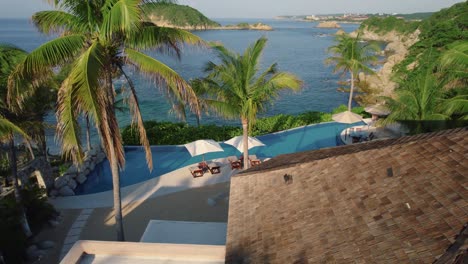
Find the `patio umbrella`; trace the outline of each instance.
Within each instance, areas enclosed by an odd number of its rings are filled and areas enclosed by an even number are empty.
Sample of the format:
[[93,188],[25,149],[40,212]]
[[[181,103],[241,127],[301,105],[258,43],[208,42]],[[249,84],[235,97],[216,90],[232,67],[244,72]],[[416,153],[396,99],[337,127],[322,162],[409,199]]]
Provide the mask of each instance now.
[[352,124],[363,120],[363,118],[359,115],[349,111],[346,111],[341,113],[333,115],[332,118],[335,121],[339,123]]
[[376,104],[378,105],[374,105],[366,107],[365,108],[364,110],[369,113],[373,115],[382,116],[386,116],[390,114],[390,110],[385,106],[381,104]]
[[[243,136],[236,136],[224,142],[225,143],[233,146],[239,150],[241,152],[243,152]],[[253,137],[248,136],[248,149],[259,146],[264,146],[266,145],[259,140]]]
[[218,142],[217,142],[213,140],[198,140],[193,142],[184,145],[191,155],[192,156],[203,155],[203,162],[204,160],[204,154],[207,153],[213,152],[224,151]]

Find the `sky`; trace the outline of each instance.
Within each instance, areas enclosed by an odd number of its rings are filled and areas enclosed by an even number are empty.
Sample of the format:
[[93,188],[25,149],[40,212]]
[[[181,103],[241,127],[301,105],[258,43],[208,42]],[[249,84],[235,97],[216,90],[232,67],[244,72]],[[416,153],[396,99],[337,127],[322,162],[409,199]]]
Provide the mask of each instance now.
[[[323,14],[346,13],[403,13],[426,12],[438,11],[442,8],[448,7],[458,2],[464,2],[461,0],[289,0],[285,1],[279,0],[185,0],[179,0],[178,3],[191,6],[197,9],[210,18],[271,18],[281,15],[304,15]],[[0,18],[25,18],[30,17],[36,11],[51,9],[45,0],[0,0]]]

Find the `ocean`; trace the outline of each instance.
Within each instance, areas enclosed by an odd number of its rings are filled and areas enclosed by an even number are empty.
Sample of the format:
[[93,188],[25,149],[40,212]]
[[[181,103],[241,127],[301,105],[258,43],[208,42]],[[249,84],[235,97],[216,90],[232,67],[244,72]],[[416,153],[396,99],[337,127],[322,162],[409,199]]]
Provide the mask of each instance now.
[[[339,73],[333,73],[333,66],[324,65],[324,60],[328,57],[327,48],[334,44],[334,33],[338,30],[330,29],[316,28],[317,22],[309,22],[282,20],[250,19],[215,19],[223,25],[244,22],[252,23],[261,22],[272,26],[274,31],[222,30],[200,31],[193,32],[205,40],[221,42],[227,47],[237,52],[241,52],[260,37],[265,36],[268,40],[261,62],[262,70],[276,61],[280,70],[297,74],[304,82],[303,90],[299,92],[283,91],[280,97],[262,113],[260,117],[270,116],[278,114],[296,114],[307,111],[329,111],[341,104],[347,104],[348,94],[337,91],[337,82],[340,78]],[[178,121],[177,117],[170,111],[171,107],[164,94],[153,84],[145,80],[136,73],[131,73],[137,88],[137,93],[140,101],[143,120]],[[0,43],[9,43],[30,51],[53,38],[38,33],[30,21],[26,19],[0,19]],[[203,66],[209,61],[216,61],[216,57],[209,49],[185,47],[180,60],[164,55],[153,52],[148,53],[165,63],[176,71],[187,80],[203,76]],[[202,116],[202,124],[222,124],[241,125],[239,120],[226,120],[215,116]],[[130,117],[128,113],[118,113],[119,124],[122,128],[130,123]],[[355,24],[342,24],[342,29],[347,32],[355,31],[359,26]],[[55,123],[55,116],[53,112],[45,119],[51,123]],[[194,124],[196,119],[189,114],[188,122]],[[49,136],[53,136],[53,131],[48,131]]]

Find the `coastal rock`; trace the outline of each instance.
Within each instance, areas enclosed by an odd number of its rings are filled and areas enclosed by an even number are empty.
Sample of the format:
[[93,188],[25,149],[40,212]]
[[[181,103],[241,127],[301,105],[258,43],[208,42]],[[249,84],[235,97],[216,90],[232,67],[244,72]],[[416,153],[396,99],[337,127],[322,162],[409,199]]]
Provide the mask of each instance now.
[[86,175],[80,174],[76,177],[76,181],[80,184],[83,184],[87,179],[87,177],[85,176]]
[[70,176],[69,175],[66,175],[59,177],[55,179],[54,186],[57,189],[63,188],[62,187],[67,185],[70,178]]
[[49,220],[48,222],[51,227],[56,227],[61,223],[59,221],[55,220]]
[[62,186],[64,187],[60,188],[59,193],[61,196],[74,196],[75,194],[73,190],[68,186]]
[[334,34],[337,35],[343,35],[347,33],[343,30],[341,29],[340,29]]
[[[420,31],[418,30],[410,34],[405,35],[395,31],[391,31],[384,34],[378,33],[364,29],[361,36],[365,40],[369,40],[386,42],[388,43],[384,50],[387,55],[386,61],[382,66],[380,70],[373,75],[359,74],[359,80],[367,83],[372,90],[377,91],[377,96],[393,96],[393,91],[397,88],[397,84],[392,79],[393,67],[402,61],[406,56],[410,47],[419,40]],[[349,36],[355,37],[358,32],[352,32]]]
[[49,195],[52,197],[55,197],[59,195],[59,193],[57,189],[53,189],[51,190]]
[[78,169],[73,165],[69,167],[66,173],[69,174],[73,174],[78,172]]
[[74,179],[70,179],[68,183],[68,187],[69,187],[73,190],[77,187],[77,183]]
[[323,21],[325,22],[320,22],[317,26],[317,28],[341,28],[341,26],[335,21]]
[[97,164],[103,161],[106,157],[106,155],[102,152],[101,152],[97,155],[96,164]]
[[52,241],[48,240],[43,240],[45,241],[42,241],[37,244],[40,250],[41,249],[48,249],[53,248],[57,245]]
[[37,249],[39,248],[35,245],[30,245],[26,250],[26,256],[28,260],[35,260],[39,258],[40,257],[45,255],[45,252],[43,250]]

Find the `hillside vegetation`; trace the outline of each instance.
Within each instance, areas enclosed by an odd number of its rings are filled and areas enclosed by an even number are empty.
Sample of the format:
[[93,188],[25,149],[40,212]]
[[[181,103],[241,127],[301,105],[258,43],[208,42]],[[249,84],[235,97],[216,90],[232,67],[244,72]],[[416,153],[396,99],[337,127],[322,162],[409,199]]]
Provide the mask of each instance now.
[[[459,42],[464,42],[468,41],[468,2],[465,2],[456,4],[451,7],[435,13],[427,19],[421,21],[418,27],[421,32],[419,36],[419,41],[417,42],[410,48],[409,53],[405,60],[397,66],[397,72],[404,75],[412,75],[417,74],[418,70],[423,70],[423,68],[431,66],[431,62],[436,63],[440,58],[442,53],[447,50],[453,45]],[[407,66],[412,64],[416,64],[421,67],[416,67],[413,71],[412,67]],[[419,62],[420,59],[424,59],[424,63]]]
[[211,20],[205,16],[197,10],[191,7],[187,6],[170,3],[154,3],[150,5],[150,11],[148,16],[151,20],[158,21],[163,21],[177,27],[205,28],[215,27],[219,27],[221,25],[216,22]]
[[385,18],[377,17],[372,17],[366,20],[361,24],[360,28],[362,29],[366,28],[371,31],[381,34],[384,34],[393,30],[403,34],[412,33],[420,26],[420,22],[416,21],[407,21],[401,18],[398,18],[394,16],[390,16]]

